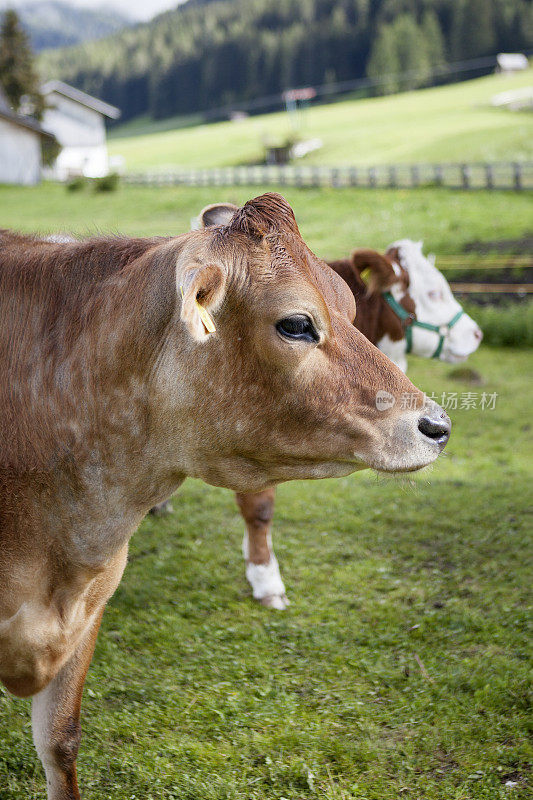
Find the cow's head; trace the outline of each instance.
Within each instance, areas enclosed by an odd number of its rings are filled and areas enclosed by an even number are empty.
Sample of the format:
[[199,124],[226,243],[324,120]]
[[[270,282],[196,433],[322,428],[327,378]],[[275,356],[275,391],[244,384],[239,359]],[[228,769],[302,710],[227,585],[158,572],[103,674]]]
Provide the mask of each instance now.
[[[242,491],[255,491],[268,484],[287,480],[344,475],[368,466],[382,471],[408,471],[421,468],[435,460],[449,438],[450,422],[440,407],[429,401],[353,326],[355,299],[343,280],[307,248],[299,233],[292,209],[280,195],[267,194],[250,201],[241,208],[211,205],[202,216],[206,229],[187,235],[178,255],[177,278],[181,326],[186,335],[180,335],[178,369],[182,370],[177,403],[187,410],[182,437],[182,451],[188,452],[187,472],[211,483]],[[173,370],[161,372],[165,392]]]
[[[402,320],[407,333],[407,350],[424,357],[434,357],[447,362],[454,363],[463,361],[476,350],[482,339],[482,331],[469,315],[464,312],[452,293],[449,284],[430,258],[425,257],[422,250],[422,243],[406,239],[395,242],[387,250],[386,255],[400,275],[390,286],[388,300],[391,306]],[[404,298],[407,292],[414,305],[414,321],[405,316],[398,304],[405,306]],[[387,341],[379,342],[380,349],[388,354],[388,349],[397,350],[398,345],[392,346]]]

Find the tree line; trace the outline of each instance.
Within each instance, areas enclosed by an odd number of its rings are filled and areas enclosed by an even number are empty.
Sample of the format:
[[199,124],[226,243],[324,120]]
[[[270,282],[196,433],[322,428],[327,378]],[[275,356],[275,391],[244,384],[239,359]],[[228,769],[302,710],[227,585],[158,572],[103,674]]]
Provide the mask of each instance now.
[[18,113],[25,104],[25,113],[30,114],[37,119],[41,119],[44,111],[44,100],[40,91],[39,76],[34,63],[34,58],[29,39],[21,24],[17,13],[11,9],[7,9],[0,21],[0,91],[4,99],[13,110]]
[[157,119],[179,114],[189,114],[283,92],[286,88],[356,79],[391,77],[377,85],[375,91],[385,93],[429,84],[434,65],[492,55],[502,51],[528,50],[533,45],[533,7],[529,0],[190,0],[185,4],[148,22],[125,30],[103,40],[44,54],[39,64],[44,78],[58,77],[119,107],[123,120],[146,114]]

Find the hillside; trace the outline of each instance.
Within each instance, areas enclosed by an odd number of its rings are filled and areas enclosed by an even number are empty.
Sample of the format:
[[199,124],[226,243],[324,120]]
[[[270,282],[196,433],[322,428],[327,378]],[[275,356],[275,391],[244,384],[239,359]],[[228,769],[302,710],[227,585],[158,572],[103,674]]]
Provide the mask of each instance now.
[[191,0],[183,5],[101,41],[46,54],[40,61],[43,78],[60,78],[121,108],[124,121],[144,114],[159,119],[240,104],[275,95],[292,86],[319,85],[368,77],[376,82],[376,94],[431,85],[436,65],[490,56],[502,50],[521,50],[533,47],[532,5],[520,0],[338,0],[213,0],[208,3]]
[[[459,161],[533,159],[533,115],[527,112],[515,113],[490,106],[490,99],[496,93],[533,84],[533,69],[514,76],[495,75],[457,84],[405,93],[381,98],[343,101],[335,104],[310,107],[302,116],[298,134],[303,138],[320,137],[324,147],[304,157],[302,164],[351,164],[370,165],[427,161]],[[132,123],[114,131],[109,143],[111,154],[124,156],[128,170],[167,169],[178,166],[213,167],[258,162],[263,154],[262,141],[265,137],[283,138],[292,132],[287,113],[278,113],[250,118],[239,122],[226,122],[130,136],[140,125]]]
[[[104,10],[104,6],[94,9],[75,7],[56,0],[47,0],[43,2],[29,2],[17,5],[16,9],[21,19],[24,28],[30,36],[33,49],[37,52],[50,48],[59,48],[105,37],[131,24],[131,20],[117,12]],[[0,12],[9,6],[9,3],[0,3]]]

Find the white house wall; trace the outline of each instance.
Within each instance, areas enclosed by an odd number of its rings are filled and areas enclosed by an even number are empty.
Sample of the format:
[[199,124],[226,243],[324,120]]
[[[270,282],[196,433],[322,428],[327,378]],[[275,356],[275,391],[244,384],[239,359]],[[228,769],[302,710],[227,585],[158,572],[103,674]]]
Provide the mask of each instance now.
[[38,183],[41,177],[41,138],[38,133],[24,128],[5,119],[0,119],[0,183],[10,183],[26,185],[33,185]]
[[109,170],[107,147],[105,144],[93,147],[63,147],[52,168],[46,170],[46,176],[58,180],[66,180],[72,176],[81,175],[91,178],[95,178],[102,177],[108,174]]
[[105,176],[109,172],[105,125],[102,114],[56,92],[51,92],[46,97],[47,104],[52,107],[46,109],[41,126],[55,135],[62,149],[53,168],[46,170],[47,177],[63,180],[75,175],[82,175],[93,178]]
[[42,126],[54,134],[61,146],[78,147],[98,146],[106,143],[106,136],[104,120],[101,114],[53,91],[46,96],[46,101],[50,108],[46,109],[42,122]]

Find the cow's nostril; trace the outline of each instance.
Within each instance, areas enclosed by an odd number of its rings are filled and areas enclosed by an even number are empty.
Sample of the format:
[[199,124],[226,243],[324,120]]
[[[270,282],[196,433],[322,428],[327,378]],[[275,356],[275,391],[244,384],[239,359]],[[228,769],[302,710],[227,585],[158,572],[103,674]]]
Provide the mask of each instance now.
[[474,333],[476,340],[481,341],[483,338],[483,333],[481,329],[479,328],[477,328]]
[[440,416],[430,416],[426,415],[420,418],[418,425],[418,429],[423,435],[431,439],[443,447],[444,447],[449,438],[451,430],[451,423],[449,418],[445,412],[441,412]]

